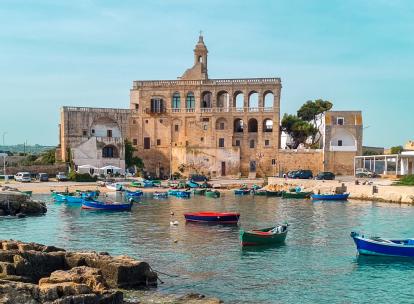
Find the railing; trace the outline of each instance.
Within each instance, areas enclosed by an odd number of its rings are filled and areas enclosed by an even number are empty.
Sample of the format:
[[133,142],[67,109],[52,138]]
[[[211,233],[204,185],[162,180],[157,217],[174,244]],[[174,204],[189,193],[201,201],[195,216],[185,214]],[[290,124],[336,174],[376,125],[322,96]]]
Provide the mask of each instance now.
[[126,114],[130,114],[132,110],[128,109],[106,108],[102,108],[82,107],[77,107],[67,106],[63,106],[62,109],[65,112],[75,111],[80,112],[95,112],[108,113],[113,112]]
[[277,85],[281,83],[280,78],[243,78],[241,79],[217,79],[195,80],[159,80],[137,81],[133,81],[133,89],[137,89],[144,86],[177,86],[200,85],[234,85],[263,84],[272,84]]
[[[264,112],[268,113],[273,112],[276,110],[274,108],[264,107],[229,107],[231,108],[225,107],[214,107],[212,108],[201,108],[197,109],[193,108],[168,108],[164,110],[161,112],[154,112],[157,113],[179,113],[183,112],[188,113],[227,113],[231,112],[236,113],[255,113]],[[149,114],[150,113],[149,109],[145,109],[144,112],[145,113]]]

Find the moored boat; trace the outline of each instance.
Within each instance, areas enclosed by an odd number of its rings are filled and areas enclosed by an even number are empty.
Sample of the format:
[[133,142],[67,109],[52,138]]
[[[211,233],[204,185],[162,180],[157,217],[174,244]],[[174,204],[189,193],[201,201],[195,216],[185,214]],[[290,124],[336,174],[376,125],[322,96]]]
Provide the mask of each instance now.
[[394,240],[386,239],[378,237],[366,237],[356,232],[351,232],[351,236],[353,239],[357,248],[358,253],[362,255],[375,255],[384,256],[407,257],[414,257],[414,239],[408,239]]
[[190,180],[186,182],[186,185],[191,188],[199,188],[200,186],[199,184],[191,180]]
[[206,189],[200,188],[196,189],[198,188],[194,189],[193,190],[193,194],[196,195],[205,195]]
[[207,190],[205,192],[205,196],[207,197],[214,198],[218,198],[222,195],[221,194],[219,191],[215,190]]
[[154,192],[153,195],[154,198],[167,198],[168,196],[168,192]]
[[83,200],[82,205],[82,209],[92,210],[113,211],[130,211],[132,206],[132,203],[128,202],[129,203],[113,202],[105,202],[94,200]]
[[282,194],[282,198],[289,199],[309,199],[311,195],[314,192],[283,192]]
[[258,190],[253,190],[251,193],[256,196],[265,196],[267,195],[266,190],[260,189]]
[[239,189],[235,189],[234,192],[235,195],[249,195],[250,193],[250,189],[246,189],[243,188]]
[[184,214],[186,221],[191,222],[215,223],[228,224],[237,224],[237,223],[239,219],[240,215],[239,213],[231,212],[194,212],[192,213],[186,213]]
[[22,193],[30,197],[32,196],[33,191],[29,191],[27,190],[25,191],[19,191]]
[[281,197],[283,193],[283,191],[274,191],[266,190],[266,195],[272,197]]
[[288,231],[288,227],[287,223],[282,225],[279,225],[275,227],[272,227],[261,229],[250,230],[246,231],[242,229],[240,231],[240,241],[242,246],[251,246],[268,245],[279,244],[284,242],[286,238]]
[[107,189],[114,191],[123,191],[123,185],[119,183],[110,183],[105,185]]
[[337,201],[346,201],[348,198],[350,194],[348,193],[345,193],[341,194],[312,194],[311,196],[312,200],[320,200]]
[[175,196],[181,198],[190,198],[191,194],[191,192],[186,190],[178,190],[177,192],[176,190]]
[[134,191],[126,190],[125,194],[126,194],[127,197],[138,197],[143,196],[143,192],[142,190],[138,190]]

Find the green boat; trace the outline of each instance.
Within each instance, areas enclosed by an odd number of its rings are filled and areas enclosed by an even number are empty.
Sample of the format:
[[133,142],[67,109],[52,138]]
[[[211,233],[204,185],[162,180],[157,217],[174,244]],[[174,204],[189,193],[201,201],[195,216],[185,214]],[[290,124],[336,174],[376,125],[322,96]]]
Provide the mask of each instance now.
[[282,198],[289,199],[309,199],[311,195],[314,192],[283,192],[282,194]]
[[143,183],[142,183],[138,181],[135,181],[131,182],[130,186],[133,187],[139,188],[143,188],[144,187]]
[[267,195],[267,191],[263,190],[258,190],[256,191],[252,191],[252,194],[256,196],[265,196]]
[[197,189],[193,189],[194,196],[195,195],[205,195],[206,189],[196,188]]
[[272,191],[266,190],[266,195],[272,197],[281,197],[283,193],[283,191]]
[[30,197],[32,196],[32,192],[34,191],[19,191],[22,193]]
[[205,196],[207,197],[214,198],[218,198],[222,195],[221,194],[219,191],[215,190],[208,190],[205,192]]
[[271,227],[262,229],[245,231],[241,229],[239,234],[242,247],[243,246],[250,246],[271,245],[280,244],[284,242],[286,238],[288,231],[288,223],[283,225],[279,225],[275,227]]

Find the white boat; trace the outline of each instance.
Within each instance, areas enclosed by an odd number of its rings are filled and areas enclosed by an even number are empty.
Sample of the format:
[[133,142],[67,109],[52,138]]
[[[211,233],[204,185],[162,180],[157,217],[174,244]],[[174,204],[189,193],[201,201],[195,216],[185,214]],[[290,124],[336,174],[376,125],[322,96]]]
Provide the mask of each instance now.
[[109,183],[105,185],[107,189],[114,191],[123,191],[123,185],[120,183]]

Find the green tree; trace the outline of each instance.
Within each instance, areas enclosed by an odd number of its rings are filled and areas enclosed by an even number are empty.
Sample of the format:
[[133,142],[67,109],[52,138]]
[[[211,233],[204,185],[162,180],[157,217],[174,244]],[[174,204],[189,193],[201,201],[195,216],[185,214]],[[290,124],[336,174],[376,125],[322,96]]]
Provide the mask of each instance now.
[[55,155],[56,149],[51,149],[46,151],[41,154],[39,159],[38,160],[39,163],[43,165],[47,165],[54,164],[55,162]]
[[316,128],[310,123],[301,119],[295,115],[284,114],[281,124],[281,129],[285,132],[292,138],[293,142],[291,148],[296,149],[301,143],[305,143],[308,137],[316,132]]
[[312,145],[319,142],[322,135],[320,131],[320,126],[322,122],[322,116],[325,112],[330,110],[333,105],[330,101],[325,101],[321,99],[318,99],[314,101],[308,101],[304,104],[301,107],[297,112],[297,116],[304,121],[308,122],[312,122],[315,127],[312,134],[310,134],[312,141]]
[[136,150],[131,143],[127,138],[124,143],[125,147],[125,161],[127,168],[129,168],[135,166],[139,171],[143,169],[144,168],[144,164],[141,158],[138,157],[133,155]]
[[395,147],[391,147],[390,152],[391,150],[391,154],[402,154],[400,153],[404,150],[403,146],[393,146]]

